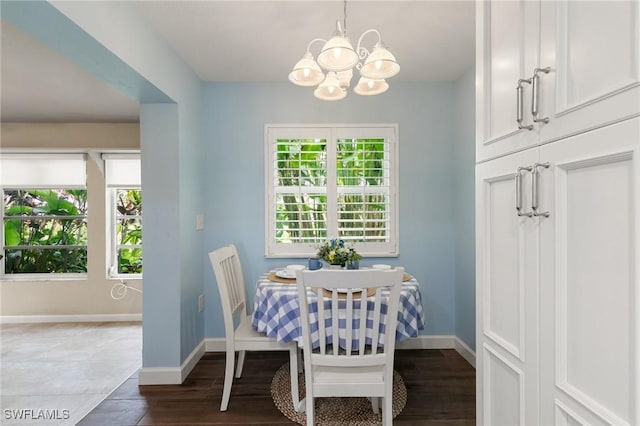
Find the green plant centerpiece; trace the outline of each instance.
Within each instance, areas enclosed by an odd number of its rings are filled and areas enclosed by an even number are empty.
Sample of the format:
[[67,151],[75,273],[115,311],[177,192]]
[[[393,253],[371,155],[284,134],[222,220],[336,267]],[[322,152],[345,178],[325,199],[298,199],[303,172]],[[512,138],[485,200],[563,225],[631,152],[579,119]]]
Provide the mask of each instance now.
[[362,257],[352,246],[346,246],[344,240],[340,239],[331,239],[320,245],[317,254],[317,256],[331,265],[348,266],[348,265],[357,264]]

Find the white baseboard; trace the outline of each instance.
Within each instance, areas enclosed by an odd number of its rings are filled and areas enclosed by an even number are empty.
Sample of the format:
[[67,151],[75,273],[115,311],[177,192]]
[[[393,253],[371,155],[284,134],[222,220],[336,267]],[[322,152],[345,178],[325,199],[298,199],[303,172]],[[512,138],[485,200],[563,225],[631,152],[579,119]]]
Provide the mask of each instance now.
[[182,383],[197,364],[200,359],[201,359],[205,352],[205,343],[204,338],[192,352],[185,360],[182,364],[180,368],[181,372],[181,379],[180,383]]
[[[180,367],[158,367],[144,368],[140,369],[138,376],[140,385],[148,385],[181,384],[204,354],[206,352],[224,352],[226,349],[225,338],[205,338],[192,352],[182,364]],[[454,349],[475,368],[475,352],[468,347],[464,342],[454,335],[445,335],[441,336],[420,336],[414,339],[409,339],[397,343],[396,348],[400,350],[411,349]]]
[[[396,344],[397,349],[457,349],[456,340],[459,340],[455,335],[443,335],[441,336],[418,336],[420,337],[405,340]],[[205,352],[224,352],[226,347],[224,338],[205,338]],[[461,341],[460,341],[462,345],[469,350],[470,353],[474,353]]]
[[225,352],[226,350],[226,342],[225,338],[206,338],[205,341],[205,351],[208,352]]
[[157,385],[182,384],[182,373],[180,367],[147,367],[149,368],[142,367],[138,373],[138,379],[139,385]]
[[182,384],[185,379],[205,353],[205,340],[202,340],[179,367],[158,367],[140,368],[138,375],[138,379],[139,385],[157,385]]
[[455,336],[443,335],[441,336],[419,336],[416,338],[407,339],[396,343],[396,349],[454,349],[454,344]]
[[457,337],[455,339],[455,345],[454,349],[470,364],[476,369],[476,356],[475,351],[472,350],[467,344]]
[[21,323],[61,323],[84,322],[117,322],[142,321],[142,313],[136,314],[89,314],[67,315],[27,315],[5,316],[0,316],[0,323],[4,324]]

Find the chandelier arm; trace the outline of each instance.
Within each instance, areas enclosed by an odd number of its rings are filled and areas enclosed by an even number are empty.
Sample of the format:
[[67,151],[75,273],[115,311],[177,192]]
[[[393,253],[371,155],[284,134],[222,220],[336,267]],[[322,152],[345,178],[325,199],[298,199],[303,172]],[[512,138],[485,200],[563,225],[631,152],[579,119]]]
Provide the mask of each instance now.
[[[356,52],[357,52],[359,59],[363,60],[371,53],[364,47],[359,47]],[[359,61],[358,65],[359,65],[358,69],[360,69],[362,65]]]
[[319,41],[325,43],[327,42],[327,40],[320,38],[316,38],[312,40],[308,44],[306,52],[311,53],[310,48],[311,50],[311,47],[314,43]]
[[360,45],[365,35],[371,32],[374,32],[378,37],[378,41],[375,45],[381,44],[381,35],[378,30],[374,29],[368,29],[359,37],[357,45],[356,52],[358,52],[360,59],[364,59],[369,53],[366,48]]

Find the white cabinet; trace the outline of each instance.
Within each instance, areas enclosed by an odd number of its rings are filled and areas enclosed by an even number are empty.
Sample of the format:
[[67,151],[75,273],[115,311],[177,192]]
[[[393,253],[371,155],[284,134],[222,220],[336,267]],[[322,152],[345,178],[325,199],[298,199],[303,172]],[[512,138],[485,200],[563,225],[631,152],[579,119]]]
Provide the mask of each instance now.
[[[528,78],[534,69],[538,66],[539,23],[540,3],[529,1],[477,2],[476,13],[477,30],[476,35],[476,82],[477,87],[476,98],[476,156],[478,161],[497,157],[504,154],[521,150],[536,144],[536,139],[530,130],[519,129],[516,121],[518,109],[516,89],[520,80]],[[526,83],[522,83],[522,111],[524,120],[525,106],[531,103],[531,91],[526,89]]]
[[549,74],[539,73],[539,117],[548,118],[550,122],[538,124],[541,144],[631,118],[640,114],[640,1],[541,1],[540,57],[539,68],[550,67]]
[[540,209],[550,210],[550,216],[539,221],[540,260],[539,264],[540,314],[540,424],[640,425],[640,290],[638,275],[640,271],[640,119],[635,118],[544,146],[540,150],[540,161],[549,161],[550,167],[540,172]]
[[[477,162],[476,175],[477,289],[477,424],[482,425],[640,425],[640,217],[640,5],[638,1],[520,1],[477,2]],[[517,128],[518,100],[516,86],[522,86],[522,127],[533,125],[531,130]]]
[[[491,1],[477,2],[477,43],[476,68],[478,85],[477,98],[477,160],[483,161],[631,118],[640,114],[640,43],[638,35],[640,31],[640,6],[638,1]],[[521,120],[520,129],[517,121],[519,111]],[[522,97],[518,97],[518,86]]]
[[574,425],[581,424],[640,425],[640,290],[638,283],[640,260],[640,118],[635,118],[477,165],[476,183],[477,371],[477,425]]
[[[537,222],[526,216],[517,216],[515,190],[515,177],[519,167],[538,163],[538,153],[532,149],[478,165],[476,176],[476,254],[476,293],[477,343],[476,350],[477,402],[478,424],[499,425],[537,424],[537,352],[538,294],[537,281],[538,251]],[[531,199],[529,191],[523,191],[521,214],[529,214]],[[521,175],[526,178],[525,171],[521,170]]]

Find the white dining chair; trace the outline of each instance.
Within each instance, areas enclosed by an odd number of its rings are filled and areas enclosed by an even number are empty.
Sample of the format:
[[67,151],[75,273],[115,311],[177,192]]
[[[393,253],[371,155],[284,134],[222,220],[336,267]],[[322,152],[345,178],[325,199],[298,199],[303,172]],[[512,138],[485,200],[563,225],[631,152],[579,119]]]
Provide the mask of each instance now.
[[[314,425],[314,399],[318,397],[371,397],[374,412],[378,411],[378,398],[382,398],[382,411],[383,425],[391,425],[393,417],[392,408],[393,373],[395,341],[400,292],[402,284],[403,267],[389,270],[364,269],[360,270],[297,270],[296,277],[300,306],[305,376],[307,425]],[[312,349],[312,333],[319,338],[320,346]],[[314,301],[318,302],[317,313],[313,307]],[[317,297],[309,297],[309,291],[316,293]],[[363,338],[368,332],[372,340]],[[311,323],[319,325],[312,328]],[[332,335],[327,339],[329,331]]]
[[[294,407],[299,410],[301,405],[298,394],[298,365],[297,344],[293,342],[286,344],[279,343],[275,338],[271,338],[262,333],[258,333],[251,325],[251,315],[247,314],[246,291],[241,265],[235,245],[229,245],[210,252],[209,256],[218,286],[223,312],[225,331],[226,355],[224,385],[220,411],[227,411],[233,379],[235,352],[239,351],[235,377],[241,378],[246,351],[280,351],[289,350],[290,356],[291,391]],[[234,322],[234,316],[239,316],[239,322],[237,327]]]

